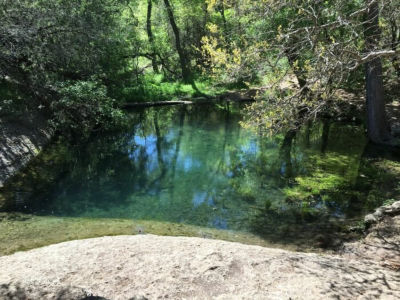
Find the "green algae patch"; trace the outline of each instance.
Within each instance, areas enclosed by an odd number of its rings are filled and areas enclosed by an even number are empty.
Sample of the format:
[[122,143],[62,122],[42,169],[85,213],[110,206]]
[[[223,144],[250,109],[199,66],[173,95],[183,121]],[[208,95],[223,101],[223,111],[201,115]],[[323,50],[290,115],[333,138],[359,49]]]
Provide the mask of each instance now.
[[18,213],[0,213],[0,256],[5,255],[62,242],[73,240],[91,238],[104,236],[146,234],[152,234],[166,236],[187,236],[216,239],[239,242],[246,244],[284,248],[289,248],[283,245],[271,244],[264,240],[254,235],[248,233],[229,231],[174,223],[151,221],[143,221],[120,219],[100,219],[78,218],[67,218],[36,216]]

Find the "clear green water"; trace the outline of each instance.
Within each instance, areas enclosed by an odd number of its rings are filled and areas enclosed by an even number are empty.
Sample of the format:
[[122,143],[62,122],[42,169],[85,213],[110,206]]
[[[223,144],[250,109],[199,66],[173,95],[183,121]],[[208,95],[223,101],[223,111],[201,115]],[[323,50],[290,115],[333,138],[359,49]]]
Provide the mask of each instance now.
[[398,153],[374,149],[367,145],[363,125],[336,123],[326,121],[307,125],[297,133],[265,138],[242,128],[239,124],[241,117],[241,107],[221,108],[202,105],[191,107],[173,107],[153,108],[131,114],[132,121],[130,129],[123,132],[97,136],[88,142],[75,145],[61,141],[52,145],[19,176],[15,178],[0,193],[10,205],[8,209],[38,216],[49,216],[83,218],[111,218],[174,223],[251,233],[261,238],[276,242],[300,240],[304,243],[314,242],[321,246],[331,243],[320,236],[337,236],[347,230],[344,225],[350,223],[354,225],[369,211],[397,195],[399,158]]

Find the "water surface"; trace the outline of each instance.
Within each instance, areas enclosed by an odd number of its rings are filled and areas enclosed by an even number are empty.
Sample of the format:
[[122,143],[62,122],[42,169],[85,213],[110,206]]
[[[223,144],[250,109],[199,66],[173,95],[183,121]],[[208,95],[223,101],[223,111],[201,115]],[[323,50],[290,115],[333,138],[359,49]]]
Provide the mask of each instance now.
[[153,108],[131,114],[132,122],[129,130],[117,133],[98,135],[87,142],[77,145],[61,142],[53,144],[20,176],[14,179],[3,194],[15,204],[12,209],[40,216],[50,216],[84,218],[114,218],[157,221],[252,233],[262,238],[277,242],[288,241],[316,242],[320,247],[332,242],[325,237],[343,233],[345,224],[361,220],[364,215],[392,197],[396,175],[382,169],[376,162],[385,160],[398,165],[399,158],[392,152],[384,153],[385,159],[376,155],[379,150],[370,150],[365,137],[365,129],[361,124],[336,123],[327,120],[309,124],[296,133],[289,133],[267,138],[242,128],[238,123],[242,118],[241,107],[218,107],[202,105]]

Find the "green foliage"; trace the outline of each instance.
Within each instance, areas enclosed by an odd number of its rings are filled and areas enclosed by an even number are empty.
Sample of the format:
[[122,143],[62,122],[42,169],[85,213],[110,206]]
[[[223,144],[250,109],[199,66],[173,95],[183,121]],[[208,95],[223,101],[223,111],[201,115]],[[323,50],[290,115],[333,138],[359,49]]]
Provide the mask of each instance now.
[[215,87],[210,80],[202,79],[194,80],[196,88],[191,84],[186,84],[179,80],[177,81],[166,81],[162,74],[149,73],[142,77],[140,84],[125,87],[121,89],[118,95],[118,100],[126,102],[140,102],[172,100],[183,98],[189,98],[201,96],[201,92],[211,96],[215,95],[225,90],[225,87]]
[[76,81],[74,82],[65,82],[60,84],[58,91],[61,96],[60,100],[53,102],[51,107],[54,113],[52,121],[53,126],[58,130],[71,133],[78,132],[86,137],[93,131],[109,130],[117,126],[124,124],[125,117],[123,112],[115,107],[115,101],[107,96],[106,87],[95,81]]
[[[16,97],[2,98],[0,115],[6,111],[15,115],[22,111],[52,110],[55,114],[59,104],[51,104],[62,97],[54,87],[61,82],[76,81],[89,82],[94,76],[107,88],[106,94],[118,102],[171,100],[181,97],[194,97],[201,94],[214,95],[228,88],[236,89],[259,85],[268,86],[268,95],[258,95],[261,101],[249,109],[249,127],[262,127],[273,132],[297,127],[332,108],[337,101],[331,101],[337,90],[344,88],[353,92],[361,92],[364,76],[359,61],[365,54],[365,43],[362,14],[366,1],[357,0],[344,2],[339,0],[318,2],[306,1],[276,1],[170,0],[177,29],[171,30],[171,22],[164,1],[112,0],[91,1],[83,0],[68,1],[32,0],[0,1],[0,81],[13,84],[24,99]],[[400,36],[398,30],[398,0],[389,0],[382,7],[380,25],[382,32],[382,41],[376,50],[389,48],[398,51]],[[392,87],[398,85],[399,57],[385,59],[385,80]],[[195,81],[197,87],[182,83],[183,69],[187,69],[186,82]],[[176,30],[180,35],[180,45],[176,43]],[[307,93],[302,93],[298,88],[306,88]],[[148,15],[149,2],[153,10]]]
[[[262,82],[269,87],[268,95],[259,95],[260,102],[250,107],[247,125],[272,134],[290,129],[298,128],[309,120],[321,115],[340,111],[340,97],[337,92],[342,89],[355,93],[361,93],[365,87],[364,63],[369,51],[375,56],[379,52],[397,51],[397,56],[392,53],[391,61],[385,59],[385,81],[393,86],[399,74],[398,61],[400,34],[398,30],[399,10],[399,1],[378,1],[381,8],[379,21],[382,34],[382,42],[377,37],[372,49],[366,49],[365,11],[369,11],[368,4],[376,1],[324,1],[320,2],[310,1],[219,1],[209,0],[208,7],[213,13],[207,26],[207,35],[203,38],[202,53],[208,63],[204,71],[213,75],[216,81],[225,81]],[[228,26],[213,16],[218,14],[221,4],[233,12],[232,18],[227,18]],[[229,27],[229,35],[226,34],[226,27]]]

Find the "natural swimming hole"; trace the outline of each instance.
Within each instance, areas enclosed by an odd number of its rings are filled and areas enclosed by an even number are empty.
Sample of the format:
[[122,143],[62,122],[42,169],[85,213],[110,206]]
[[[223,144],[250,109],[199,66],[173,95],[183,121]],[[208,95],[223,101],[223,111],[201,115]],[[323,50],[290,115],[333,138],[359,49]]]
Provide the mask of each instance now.
[[[309,124],[297,132],[267,137],[241,127],[239,123],[243,118],[242,106],[218,107],[207,105],[150,108],[132,113],[129,130],[96,135],[84,143],[73,143],[60,140],[53,143],[0,192],[9,204],[8,213],[17,212],[40,218],[70,218],[79,222],[83,220],[139,220],[147,225],[139,230],[146,232],[152,222],[159,224],[173,224],[168,234],[193,235],[192,231],[182,230],[188,226],[237,233],[242,236],[247,234],[270,243],[283,243],[329,247],[338,237],[353,234],[365,214],[394,197],[397,174],[392,170],[400,170],[398,153],[387,151],[383,153],[367,144],[363,124],[324,120]],[[70,237],[75,237],[75,227],[71,227]],[[16,223],[21,232],[24,223]]]

